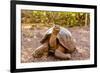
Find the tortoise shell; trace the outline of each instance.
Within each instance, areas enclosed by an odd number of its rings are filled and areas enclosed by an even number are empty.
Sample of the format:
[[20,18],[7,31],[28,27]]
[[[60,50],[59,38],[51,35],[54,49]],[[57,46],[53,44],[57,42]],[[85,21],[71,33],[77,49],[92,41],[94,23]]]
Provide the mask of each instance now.
[[[68,50],[70,49],[71,51],[71,48],[74,52],[74,50],[76,47],[75,48],[75,43],[71,33],[69,30],[62,27],[60,27],[60,30],[57,36],[57,40],[58,39],[60,45],[61,45]],[[39,42],[44,43],[48,38],[49,40],[48,36],[49,38],[53,30],[53,26],[52,28],[48,29],[46,33],[44,35],[41,41]]]

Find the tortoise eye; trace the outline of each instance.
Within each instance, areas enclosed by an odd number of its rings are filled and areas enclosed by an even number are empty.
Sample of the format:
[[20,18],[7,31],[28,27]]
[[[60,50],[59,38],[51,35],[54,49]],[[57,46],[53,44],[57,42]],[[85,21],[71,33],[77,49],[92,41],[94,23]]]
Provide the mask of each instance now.
[[59,25],[56,25],[53,27],[58,28],[59,28]]

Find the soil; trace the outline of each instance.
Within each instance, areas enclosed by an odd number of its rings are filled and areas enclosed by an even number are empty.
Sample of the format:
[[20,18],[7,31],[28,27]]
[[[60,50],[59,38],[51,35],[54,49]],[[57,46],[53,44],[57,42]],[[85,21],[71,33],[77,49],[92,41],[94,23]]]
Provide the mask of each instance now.
[[[51,61],[61,61],[61,60],[56,58],[52,55],[48,56],[47,58],[43,57],[39,58],[34,58],[32,55],[32,53],[34,50],[35,49],[41,45],[40,41],[44,34],[48,29],[49,28],[38,29],[40,28],[37,28],[33,29],[22,29],[22,33],[21,38],[22,38],[21,43],[22,43],[21,52],[21,61],[22,63],[35,62]],[[66,28],[72,33],[74,40],[75,38],[77,49],[78,50],[72,53],[72,57],[71,60],[85,60],[90,58],[90,31],[89,27],[73,27],[71,28]]]

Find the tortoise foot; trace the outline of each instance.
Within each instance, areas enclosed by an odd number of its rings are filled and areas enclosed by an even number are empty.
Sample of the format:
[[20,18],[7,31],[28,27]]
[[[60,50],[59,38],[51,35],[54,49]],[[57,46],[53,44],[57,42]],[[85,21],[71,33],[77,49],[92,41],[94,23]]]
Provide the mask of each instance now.
[[66,54],[58,50],[56,50],[55,53],[56,58],[62,59],[63,60],[67,60],[71,59],[71,54]]
[[46,43],[42,45],[37,48],[33,51],[33,57],[38,58],[42,57],[44,54],[45,56],[48,55],[48,44]]

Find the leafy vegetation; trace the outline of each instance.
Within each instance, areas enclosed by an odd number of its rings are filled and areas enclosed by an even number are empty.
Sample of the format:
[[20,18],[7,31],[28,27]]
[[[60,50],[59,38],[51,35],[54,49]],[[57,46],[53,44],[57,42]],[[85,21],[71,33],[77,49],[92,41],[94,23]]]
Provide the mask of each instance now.
[[33,27],[38,23],[39,26],[46,26],[50,27],[54,24],[56,24],[66,27],[81,26],[89,26],[90,22],[90,14],[89,13],[79,12],[63,12],[49,11],[38,11],[26,10],[22,10],[21,15],[22,15],[21,18],[21,23],[26,24],[33,24]]

